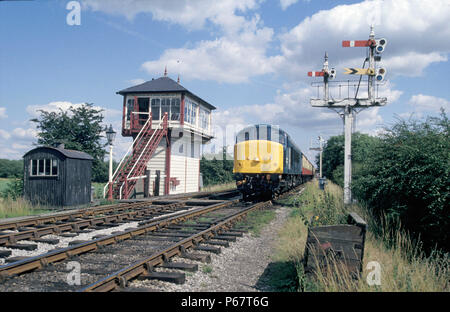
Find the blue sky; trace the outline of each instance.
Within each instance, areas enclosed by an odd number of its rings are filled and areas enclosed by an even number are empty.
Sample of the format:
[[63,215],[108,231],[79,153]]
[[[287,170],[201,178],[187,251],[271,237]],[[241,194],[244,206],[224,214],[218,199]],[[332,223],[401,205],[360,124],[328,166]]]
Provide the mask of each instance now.
[[[217,107],[213,117],[216,128],[223,128],[227,125],[243,126],[252,123],[272,123],[284,128],[310,158],[315,154],[309,151],[310,141],[320,134],[326,138],[342,132],[342,123],[337,114],[331,110],[311,107],[308,100],[317,94],[305,72],[322,68],[324,51],[328,52],[330,66],[338,70],[337,80],[347,80],[343,67],[361,67],[366,51],[362,48],[341,48],[341,40],[367,40],[370,31],[369,24],[374,24],[376,37],[387,37],[388,43],[381,62],[388,72],[385,84],[380,87],[380,95],[389,98],[386,107],[367,109],[358,115],[356,130],[375,135],[398,116],[405,118],[411,114],[419,118],[437,114],[440,107],[450,109],[448,54],[450,50],[450,5],[449,1],[423,0],[326,1],[322,0],[230,0],[226,1],[196,0],[81,0],[81,25],[69,26],[66,21],[68,0],[36,0],[32,1],[0,1],[0,145],[0,158],[19,159],[36,141],[36,127],[29,120],[37,116],[37,109],[53,110],[89,102],[105,110],[105,123],[112,123],[115,129],[120,129],[122,98],[114,92],[138,83],[162,76],[166,65],[170,77],[175,80],[180,75],[182,85]],[[129,138],[118,138],[115,158],[120,158],[130,143]]]

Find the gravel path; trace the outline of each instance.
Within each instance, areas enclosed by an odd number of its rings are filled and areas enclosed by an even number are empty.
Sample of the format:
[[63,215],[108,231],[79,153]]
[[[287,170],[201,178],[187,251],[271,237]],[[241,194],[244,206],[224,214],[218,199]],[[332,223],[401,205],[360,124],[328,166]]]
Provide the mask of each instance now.
[[267,286],[262,285],[258,280],[271,261],[271,256],[277,240],[278,232],[288,217],[289,209],[285,207],[274,206],[276,214],[274,220],[263,228],[258,237],[253,236],[249,233],[244,234],[244,236],[238,238],[236,242],[231,243],[229,247],[223,248],[220,255],[211,254],[211,263],[207,264],[181,259],[176,261],[195,263],[199,263],[199,270],[195,273],[186,273],[186,282],[182,285],[178,285],[160,281],[134,281],[129,286],[135,288],[150,288],[157,291],[202,292],[206,291],[237,292],[270,291],[271,289]]

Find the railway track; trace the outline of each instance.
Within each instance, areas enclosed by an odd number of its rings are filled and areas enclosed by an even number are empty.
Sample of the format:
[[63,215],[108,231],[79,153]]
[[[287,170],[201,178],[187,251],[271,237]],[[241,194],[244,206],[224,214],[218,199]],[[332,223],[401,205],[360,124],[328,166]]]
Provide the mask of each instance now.
[[[52,250],[46,253],[18,260],[0,267],[0,291],[110,291],[124,289],[132,279],[162,279],[180,281],[184,278],[183,273],[171,273],[157,272],[158,268],[192,269],[192,266],[178,262],[174,264],[171,259],[176,257],[206,260],[204,256],[198,255],[195,251],[217,252],[221,246],[227,246],[228,242],[242,235],[242,231],[231,230],[233,225],[251,211],[271,206],[270,201],[253,204],[240,202],[236,199],[218,201],[204,200],[202,206],[188,206],[186,200],[183,205],[171,206],[172,212],[152,219],[138,218],[133,217],[134,227],[123,229],[94,237],[86,241],[75,241],[68,247]],[[75,263],[80,269],[79,283],[73,283],[68,279],[70,275],[67,265]],[[95,217],[89,220],[79,220],[74,222],[93,221]],[[138,211],[147,209],[140,205]],[[281,196],[287,196],[289,192]]]
[[220,196],[227,198],[236,196],[237,192],[236,190],[229,190],[231,191],[215,192],[200,192],[177,195],[164,196],[157,199],[135,200],[128,202],[125,201],[118,204],[106,205],[86,208],[69,211],[58,212],[39,216],[24,217],[19,219],[15,218],[12,220],[7,219],[3,220],[0,220],[0,232],[7,230],[16,230],[20,228],[33,227],[42,227],[42,226],[79,218],[87,217],[100,214],[109,214],[124,211],[128,211],[149,205],[166,205],[172,201],[173,203],[178,200],[197,199]]

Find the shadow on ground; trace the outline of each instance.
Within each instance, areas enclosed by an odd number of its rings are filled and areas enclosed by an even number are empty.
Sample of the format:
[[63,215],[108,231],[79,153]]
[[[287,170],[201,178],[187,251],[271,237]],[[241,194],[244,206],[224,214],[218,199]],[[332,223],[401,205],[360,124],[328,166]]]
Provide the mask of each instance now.
[[268,264],[263,273],[259,278],[255,286],[255,288],[261,291],[286,292],[295,292],[299,290],[298,276],[296,268],[294,263],[289,261],[283,262],[272,262]]

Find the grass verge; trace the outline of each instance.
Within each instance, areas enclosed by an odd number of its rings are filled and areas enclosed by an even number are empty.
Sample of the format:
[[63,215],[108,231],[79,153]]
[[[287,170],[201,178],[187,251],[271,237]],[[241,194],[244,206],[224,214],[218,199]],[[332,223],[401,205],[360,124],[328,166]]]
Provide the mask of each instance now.
[[[280,263],[287,262],[293,263],[296,269],[296,274],[291,275],[291,281],[297,281],[299,286],[297,291],[360,291],[369,292],[373,291],[404,292],[416,291],[425,292],[449,291],[449,259],[448,254],[434,252],[427,256],[422,252],[420,244],[414,241],[406,234],[393,225],[385,225],[381,231],[385,235],[381,237],[374,234],[380,232],[380,225],[374,224],[368,210],[357,205],[345,207],[342,202],[342,188],[329,182],[324,192],[318,189],[317,180],[308,183],[301,195],[288,198],[283,203],[291,208],[290,217],[279,233],[278,247],[273,260]],[[303,255],[306,243],[308,226],[314,226],[338,223],[344,223],[346,214],[351,211],[355,211],[368,222],[369,228],[366,237],[366,242],[363,263],[363,274],[359,280],[352,280],[339,263],[331,263],[329,272],[318,272],[313,279],[307,279],[303,272]],[[380,285],[371,285],[366,281],[373,276],[373,262],[380,264]]]
[[27,201],[21,198],[18,198],[15,200],[9,198],[7,199],[0,199],[0,218],[10,218],[15,217],[35,215],[50,212],[50,211],[42,207],[38,206],[33,206]]
[[212,185],[206,186],[201,188],[201,191],[210,192],[217,192],[231,190],[236,189],[236,184],[233,180],[233,182],[222,184]]
[[275,210],[265,209],[263,210],[259,210],[253,211],[248,213],[244,221],[237,222],[235,227],[244,227],[248,229],[251,234],[255,236],[259,236],[261,231],[264,226],[272,221],[275,217]]

